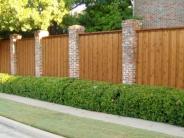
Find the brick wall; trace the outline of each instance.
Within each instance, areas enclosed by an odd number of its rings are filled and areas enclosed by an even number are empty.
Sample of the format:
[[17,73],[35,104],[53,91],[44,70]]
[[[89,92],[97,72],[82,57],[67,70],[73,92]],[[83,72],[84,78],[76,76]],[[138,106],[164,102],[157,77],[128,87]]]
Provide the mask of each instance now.
[[41,39],[48,36],[49,34],[49,32],[48,31],[40,30],[38,31],[36,31],[34,35],[35,35],[35,76],[39,77],[42,76],[42,65],[43,67],[42,62],[42,50]]
[[122,31],[122,35],[123,39],[122,44],[123,56],[122,69],[122,79],[124,84],[132,84],[136,82],[136,59],[137,39],[136,30],[141,28],[142,26],[142,21],[138,20],[135,20],[131,19],[129,20],[123,21],[122,26],[123,26]]
[[69,77],[78,78],[79,78],[79,59],[80,61],[79,56],[79,33],[86,31],[84,30],[86,29],[82,26],[78,25],[72,25],[74,26],[70,26],[69,29],[69,52],[68,50],[69,54]]
[[140,17],[144,19],[143,23],[143,27],[146,28],[152,28],[171,27],[184,26],[184,0],[134,0],[135,4],[134,8],[134,12],[135,16]]

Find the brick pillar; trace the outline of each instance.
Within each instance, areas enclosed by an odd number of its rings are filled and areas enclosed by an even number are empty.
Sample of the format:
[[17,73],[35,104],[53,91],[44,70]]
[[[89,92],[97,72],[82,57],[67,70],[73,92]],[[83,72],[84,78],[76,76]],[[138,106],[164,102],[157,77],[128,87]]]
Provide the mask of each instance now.
[[14,34],[10,35],[10,67],[11,73],[12,75],[16,75],[16,41],[22,38],[22,36],[18,34]]
[[35,38],[35,76],[38,77],[42,76],[42,46],[41,39],[45,37],[49,36],[49,32],[48,31],[40,30],[38,32],[37,30],[34,34]]
[[69,77],[75,78],[79,78],[79,33],[81,33],[85,31],[85,28],[82,26],[76,25],[72,25],[74,26],[70,26],[69,29]]
[[122,26],[122,34],[123,40],[122,44],[123,56],[123,61],[122,65],[123,70],[122,75],[124,85],[125,84],[132,84],[136,82],[136,57],[137,39],[136,30],[141,28],[142,24],[143,23],[139,20],[131,19],[129,20],[127,20],[123,21]]

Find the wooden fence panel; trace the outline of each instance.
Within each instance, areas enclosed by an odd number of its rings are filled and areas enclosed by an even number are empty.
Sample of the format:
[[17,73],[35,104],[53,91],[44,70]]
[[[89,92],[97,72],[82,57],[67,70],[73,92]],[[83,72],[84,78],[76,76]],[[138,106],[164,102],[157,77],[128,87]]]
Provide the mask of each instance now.
[[171,87],[184,88],[184,34],[184,29],[182,28],[176,28],[170,29],[172,28],[168,29],[156,29],[140,30],[136,33],[138,33],[138,38],[137,59],[137,79],[136,79],[138,84],[152,85],[167,86]]
[[88,33],[80,34],[80,44],[79,48],[80,54],[80,78],[83,79],[91,80],[106,81],[116,83],[121,83],[122,81],[122,45],[121,47],[122,41],[122,35],[121,31],[115,31],[111,32],[90,33]]
[[8,40],[1,40],[0,43],[0,73],[10,73],[10,41]]
[[17,64],[17,74],[20,75],[25,75],[34,76],[35,74],[35,48],[34,44],[35,42],[33,38],[25,38],[27,39],[23,39],[16,42],[16,48]]
[[42,40],[43,56],[43,75],[46,76],[66,77],[68,76],[69,69],[68,64],[68,35],[61,35],[57,36],[53,36],[47,37]]

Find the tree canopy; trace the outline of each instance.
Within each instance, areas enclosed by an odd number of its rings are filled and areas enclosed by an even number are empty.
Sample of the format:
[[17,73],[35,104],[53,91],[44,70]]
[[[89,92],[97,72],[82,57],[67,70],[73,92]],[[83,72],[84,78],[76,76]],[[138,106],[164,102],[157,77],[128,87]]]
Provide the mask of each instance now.
[[111,30],[120,29],[122,20],[132,18],[132,10],[131,1],[129,0],[69,0],[67,4],[71,6],[70,7],[71,9],[77,5],[84,4],[85,4],[87,8],[86,9],[82,14],[70,15],[65,16],[63,22],[63,26],[67,28],[70,25],[76,24],[80,24],[86,27],[86,30],[90,32],[95,31]]
[[[85,26],[87,32],[97,31],[112,30],[120,29],[122,20],[132,18],[131,0],[0,0],[0,35],[4,35],[8,36],[8,34],[13,32],[24,33],[30,32],[36,30],[42,29],[47,30],[48,28],[51,34],[58,34],[67,32],[67,28],[71,25],[77,24]],[[80,14],[70,15],[69,11],[82,4],[86,4],[86,10]]]
[[65,4],[64,0],[0,0],[0,31],[28,31],[36,29],[47,29],[53,21],[58,22],[56,23],[61,23],[64,15],[68,12],[65,6]]

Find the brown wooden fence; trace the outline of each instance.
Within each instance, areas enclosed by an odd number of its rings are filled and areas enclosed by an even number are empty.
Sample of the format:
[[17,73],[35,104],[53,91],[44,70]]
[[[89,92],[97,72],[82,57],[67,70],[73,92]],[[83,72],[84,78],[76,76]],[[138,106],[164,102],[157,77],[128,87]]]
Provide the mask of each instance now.
[[43,53],[43,75],[46,76],[59,76],[63,77],[68,76],[68,69],[69,71],[68,64],[68,35],[61,35],[57,36],[53,36],[47,37],[42,40]]
[[[184,28],[171,28],[167,29],[152,29],[138,30],[137,33],[138,42],[137,53],[137,69],[136,80],[138,84],[153,85],[167,86],[171,87],[184,88]],[[106,81],[116,83],[122,83],[122,35],[121,31],[111,31],[113,32],[85,33],[79,35],[79,46],[80,76],[81,79],[93,80]],[[69,69],[68,44],[68,35],[61,35],[57,36],[50,36],[42,39],[42,44],[43,74],[45,76],[54,76],[61,77],[68,76]],[[17,59],[17,75],[35,75],[35,48],[34,44],[35,42],[33,38],[29,39],[24,39],[17,41],[16,45]],[[0,40],[0,72],[10,73],[10,53],[9,40]]]
[[90,33],[80,34],[80,44],[79,48],[80,54],[80,79],[96,80],[112,82],[119,83],[122,81],[122,45],[121,47],[122,41],[122,35],[121,31],[113,31],[115,32],[110,32]]
[[10,41],[8,40],[1,40],[0,43],[0,72],[3,73],[10,73]]
[[137,83],[141,84],[156,85],[168,86],[171,87],[184,88],[184,29],[180,28],[178,28],[173,29],[158,29],[142,30],[138,31],[138,35],[137,68]]
[[34,42],[35,44],[34,39],[30,38],[31,39],[24,39],[17,41],[16,46],[16,50],[17,54],[16,52],[17,60],[17,74],[20,75],[32,75],[32,77],[35,73],[35,58],[34,60],[35,55]]

